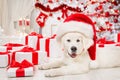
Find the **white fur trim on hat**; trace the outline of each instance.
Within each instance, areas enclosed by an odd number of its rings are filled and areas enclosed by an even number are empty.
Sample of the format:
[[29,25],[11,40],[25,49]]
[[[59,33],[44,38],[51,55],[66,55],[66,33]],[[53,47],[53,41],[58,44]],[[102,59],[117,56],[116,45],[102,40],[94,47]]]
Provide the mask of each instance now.
[[57,37],[56,37],[59,42],[63,36],[67,33],[74,32],[76,32],[80,33],[89,38],[93,38],[94,32],[93,34],[93,29],[90,24],[84,23],[84,22],[70,21],[71,22],[66,22],[60,25],[57,32]]

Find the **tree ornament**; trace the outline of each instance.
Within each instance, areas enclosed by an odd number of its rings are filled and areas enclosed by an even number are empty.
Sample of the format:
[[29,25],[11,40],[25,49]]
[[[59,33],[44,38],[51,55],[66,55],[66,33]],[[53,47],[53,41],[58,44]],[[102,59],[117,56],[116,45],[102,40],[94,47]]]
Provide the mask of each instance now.
[[39,16],[36,18],[36,21],[41,28],[44,27],[46,19],[47,19],[48,15],[44,14],[46,13],[40,12]]
[[105,12],[105,17],[109,17],[110,15],[110,13],[109,12]]
[[62,9],[62,18],[68,17],[67,10],[66,6],[65,8],[64,6]]
[[114,23],[118,23],[118,19],[114,19]]

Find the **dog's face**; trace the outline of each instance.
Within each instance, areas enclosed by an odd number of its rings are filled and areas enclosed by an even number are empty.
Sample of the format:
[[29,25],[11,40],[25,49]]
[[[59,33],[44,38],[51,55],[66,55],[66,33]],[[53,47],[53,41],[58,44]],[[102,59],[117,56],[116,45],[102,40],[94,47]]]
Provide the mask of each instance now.
[[82,34],[78,33],[69,33],[65,34],[62,38],[61,42],[63,49],[64,50],[66,54],[64,55],[71,57],[72,58],[76,58],[76,57],[81,55],[83,52],[87,51],[88,48],[93,44],[93,40],[88,38],[85,38]]

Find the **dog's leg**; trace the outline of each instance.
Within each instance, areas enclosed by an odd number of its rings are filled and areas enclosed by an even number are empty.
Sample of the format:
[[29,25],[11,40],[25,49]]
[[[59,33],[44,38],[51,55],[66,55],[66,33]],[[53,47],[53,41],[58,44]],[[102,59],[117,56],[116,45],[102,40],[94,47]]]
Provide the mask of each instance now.
[[41,65],[37,66],[39,67],[39,69],[43,70],[55,68],[61,67],[63,65],[63,61],[62,60],[58,60],[50,63],[48,63]]
[[89,71],[89,67],[81,66],[76,66],[78,65],[74,66],[64,66],[60,68],[52,69],[47,71],[45,74],[46,77],[53,77],[57,76],[70,75],[79,74],[84,73]]

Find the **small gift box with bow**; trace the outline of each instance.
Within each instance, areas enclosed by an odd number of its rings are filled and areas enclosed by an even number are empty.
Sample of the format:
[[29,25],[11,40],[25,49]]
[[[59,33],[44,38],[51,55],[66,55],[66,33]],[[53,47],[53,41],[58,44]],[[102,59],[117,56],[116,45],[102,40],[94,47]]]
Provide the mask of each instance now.
[[99,54],[108,54],[109,56],[109,53],[113,53],[113,55],[116,54],[120,54],[120,43],[117,43],[113,41],[109,41],[104,38],[102,38],[97,41],[96,49],[96,53]]
[[32,76],[34,75],[34,65],[28,61],[27,60],[23,60],[21,63],[14,61],[13,60],[11,64],[7,69],[7,73],[8,77],[19,77]]
[[10,63],[10,53],[8,52],[0,52],[0,67],[7,67]]
[[2,46],[0,46],[0,52],[4,52],[13,50],[16,51],[14,50],[19,50],[23,48],[24,46],[25,48],[25,45],[16,43],[8,43]]
[[12,55],[12,60],[14,60],[18,62],[20,62],[24,60],[25,59],[34,64],[35,65],[42,63],[46,60],[47,60],[47,57],[46,52],[41,51],[37,51],[30,47],[24,47],[24,48],[18,51],[13,52]]
[[44,37],[40,34],[35,33],[37,32],[33,32],[31,33],[25,37],[25,45],[29,45],[27,46],[34,48],[35,50],[39,50],[39,39],[43,38]]

